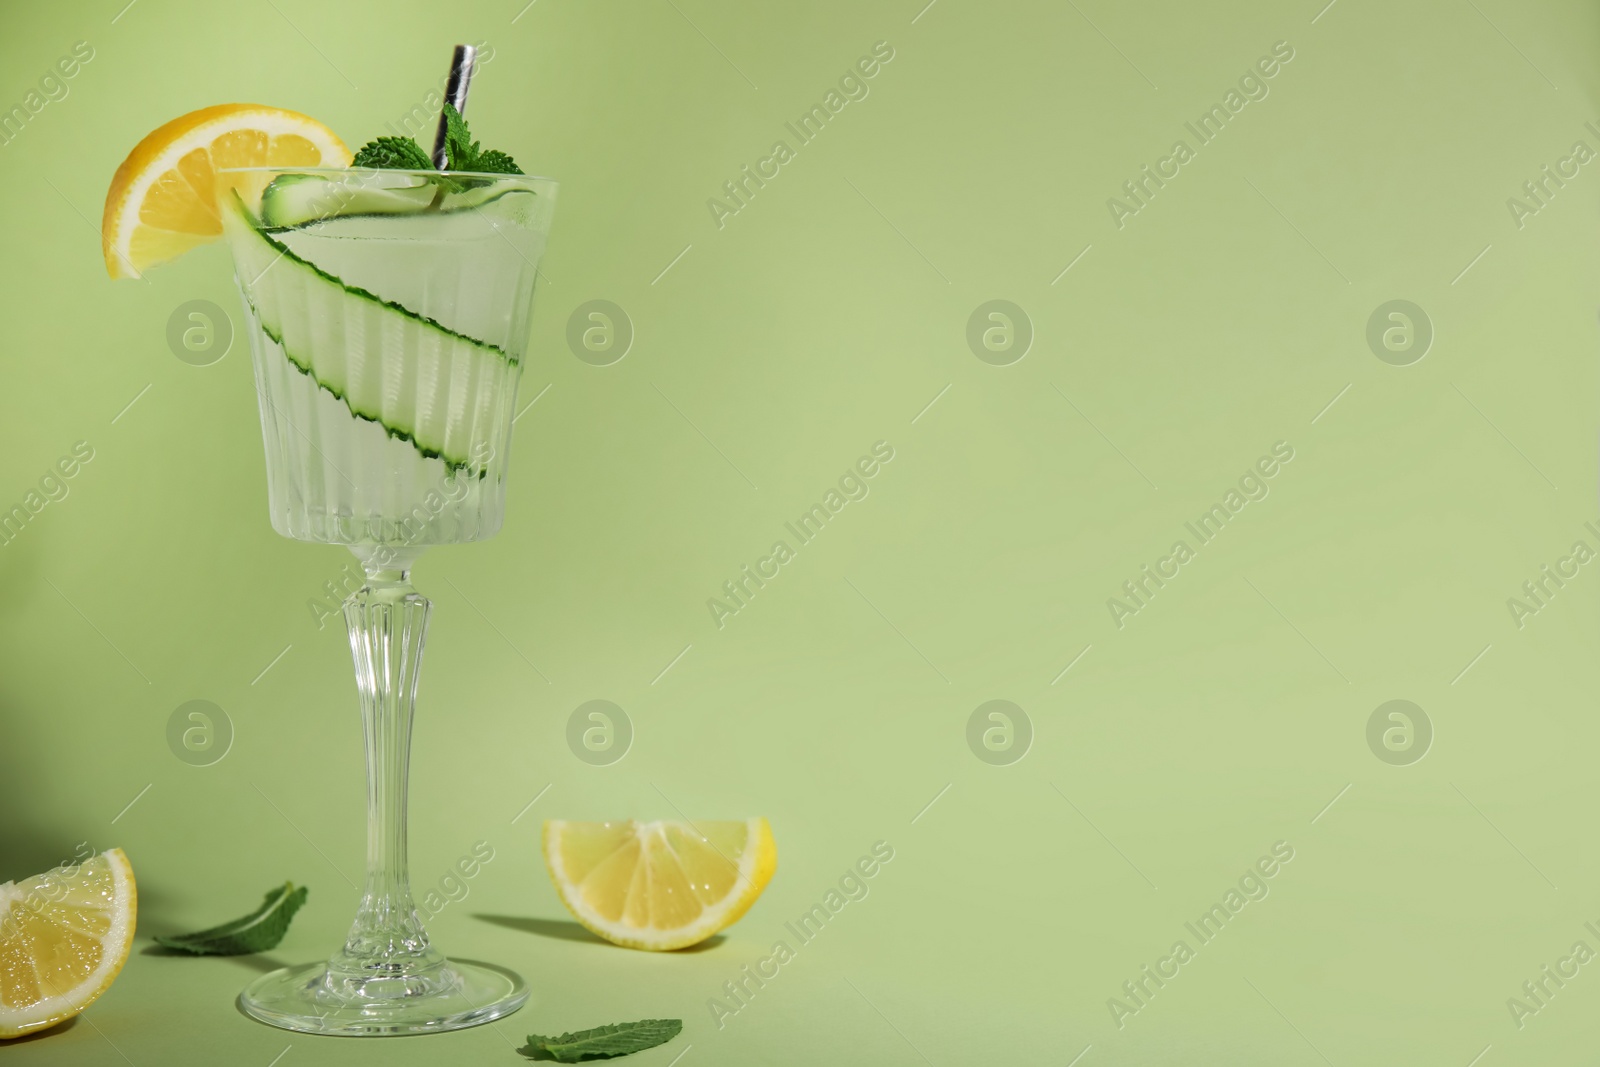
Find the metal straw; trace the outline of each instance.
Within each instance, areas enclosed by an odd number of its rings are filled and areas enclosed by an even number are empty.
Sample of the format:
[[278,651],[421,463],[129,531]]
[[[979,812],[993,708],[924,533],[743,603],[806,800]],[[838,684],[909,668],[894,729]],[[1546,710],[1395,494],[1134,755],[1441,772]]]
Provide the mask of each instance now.
[[[470,84],[476,61],[476,48],[471,45],[456,45],[454,50],[445,92],[445,100],[464,116]],[[447,135],[448,125],[444,114],[441,109],[432,156],[434,166],[441,171],[447,167]]]

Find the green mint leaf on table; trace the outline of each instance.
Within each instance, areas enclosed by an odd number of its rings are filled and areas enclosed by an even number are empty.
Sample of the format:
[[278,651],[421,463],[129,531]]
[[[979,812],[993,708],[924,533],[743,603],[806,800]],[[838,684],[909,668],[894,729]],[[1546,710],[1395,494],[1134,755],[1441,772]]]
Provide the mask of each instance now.
[[663,1044],[678,1035],[682,1028],[682,1021],[675,1019],[648,1019],[635,1022],[609,1025],[553,1037],[529,1034],[527,1047],[517,1050],[532,1059],[572,1063],[623,1056]]
[[364,146],[357,152],[352,162],[352,168],[402,169],[411,170],[428,170],[434,168],[431,159],[413,138],[393,136],[376,138]]
[[286,934],[292,917],[306,900],[308,889],[287,883],[268,891],[260,907],[242,918],[196,933],[167,937],[158,935],[154,940],[163,947],[195,955],[243,955],[269,950],[277,946]]

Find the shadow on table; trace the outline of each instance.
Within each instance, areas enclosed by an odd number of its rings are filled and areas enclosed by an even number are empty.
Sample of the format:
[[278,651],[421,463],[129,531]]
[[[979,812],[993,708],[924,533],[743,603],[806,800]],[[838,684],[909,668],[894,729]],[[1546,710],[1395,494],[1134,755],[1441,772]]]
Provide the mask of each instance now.
[[237,964],[264,974],[286,966],[285,962],[275,956],[259,953],[242,955],[197,957],[193,954],[171,949],[155,944],[151,944],[140,950],[139,955],[147,957],[195,959],[204,958]]
[[[474,913],[472,918],[491,924],[548,938],[611,945],[578,923],[570,920],[556,920],[531,917]],[[685,953],[699,952],[715,947],[725,940],[725,935],[717,934],[703,942],[677,951]]]
[[9,1048],[22,1045],[28,1042],[42,1040],[64,1033],[74,1028],[78,1020],[76,1015],[69,1019],[43,1030],[38,1031],[19,1037],[6,1040],[3,1047]]

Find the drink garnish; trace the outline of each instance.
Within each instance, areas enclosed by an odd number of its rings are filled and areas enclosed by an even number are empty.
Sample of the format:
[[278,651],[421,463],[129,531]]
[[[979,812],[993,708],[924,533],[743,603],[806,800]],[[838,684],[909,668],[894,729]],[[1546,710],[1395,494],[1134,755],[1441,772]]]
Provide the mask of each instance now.
[[[446,101],[443,105],[442,115],[446,124],[446,169],[450,171],[518,175],[524,173],[510,155],[498,150],[484,150],[472,137],[467,122],[453,105]],[[352,162],[352,168],[430,170],[434,167],[430,156],[412,137],[384,136],[367,143],[356,154]],[[480,183],[442,174],[429,179],[450,192],[459,192]]]

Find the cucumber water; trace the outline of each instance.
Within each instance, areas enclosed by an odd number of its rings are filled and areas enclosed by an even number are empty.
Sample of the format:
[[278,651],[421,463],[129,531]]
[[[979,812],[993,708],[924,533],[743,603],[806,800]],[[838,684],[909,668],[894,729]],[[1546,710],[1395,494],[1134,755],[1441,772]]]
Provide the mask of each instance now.
[[[549,210],[526,178],[465,191],[476,195],[445,210],[424,202],[414,188],[358,188],[344,201],[349,211],[273,227],[235,195],[227,206],[225,226],[246,308],[266,443],[273,522],[280,532],[306,540],[430,543],[477,539],[498,529],[511,422],[531,306],[534,276]],[[269,184],[261,212],[271,203],[278,223],[294,217],[288,197],[303,209],[319,200],[311,176],[281,175]]]

